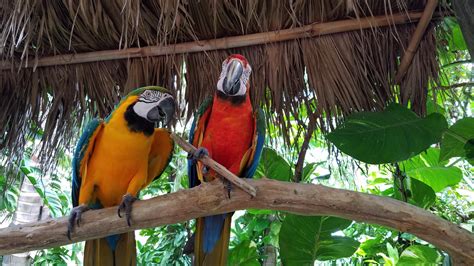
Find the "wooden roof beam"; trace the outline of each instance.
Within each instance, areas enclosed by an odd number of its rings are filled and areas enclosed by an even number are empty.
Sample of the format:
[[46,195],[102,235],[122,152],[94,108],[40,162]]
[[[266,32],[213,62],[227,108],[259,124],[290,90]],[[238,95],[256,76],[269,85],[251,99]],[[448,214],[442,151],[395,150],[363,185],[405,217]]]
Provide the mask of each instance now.
[[369,28],[390,26],[417,22],[423,16],[424,12],[404,12],[388,16],[387,15],[344,20],[322,23],[315,23],[305,26],[282,30],[252,34],[228,37],[215,39],[189,42],[163,46],[150,46],[138,48],[131,48],[119,50],[109,50],[50,56],[39,58],[31,58],[21,62],[0,61],[0,70],[5,70],[19,68],[31,68],[84,63],[113,60],[176,54],[192,53],[257,45],[303,38],[314,37]]
[[395,83],[399,84],[405,75],[408,69],[419,46],[421,40],[428,26],[428,25],[432,18],[434,11],[438,5],[438,0],[428,0],[424,10],[416,28],[415,31],[403,56],[397,73],[395,77]]

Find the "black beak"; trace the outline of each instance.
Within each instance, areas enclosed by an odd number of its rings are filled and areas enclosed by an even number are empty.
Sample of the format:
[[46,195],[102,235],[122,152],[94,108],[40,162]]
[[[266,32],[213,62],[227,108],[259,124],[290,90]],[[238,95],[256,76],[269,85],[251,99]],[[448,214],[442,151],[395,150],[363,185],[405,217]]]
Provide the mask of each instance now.
[[165,126],[170,122],[173,117],[175,113],[175,103],[172,97],[168,97],[160,101],[157,106],[153,107],[147,114],[147,118],[149,121],[156,122],[162,122],[162,126],[164,127]]
[[227,73],[223,81],[223,88],[224,92],[228,95],[236,95],[240,88],[240,79],[242,75],[243,72],[243,68],[242,63],[236,60],[232,60],[229,65],[227,69]]

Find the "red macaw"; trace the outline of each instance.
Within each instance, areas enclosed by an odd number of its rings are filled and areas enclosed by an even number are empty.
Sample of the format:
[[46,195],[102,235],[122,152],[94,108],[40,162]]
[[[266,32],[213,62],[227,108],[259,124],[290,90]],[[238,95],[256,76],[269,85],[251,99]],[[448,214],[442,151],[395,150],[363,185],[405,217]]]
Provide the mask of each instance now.
[[[207,100],[203,103],[196,114],[190,133],[190,142],[199,149],[188,161],[188,172],[191,188],[203,182],[211,181],[217,177],[215,172],[207,168],[194,159],[207,153],[210,157],[224,166],[237,176],[251,178],[255,172],[261,155],[265,137],[265,121],[261,108],[254,112],[249,95],[249,80],[251,68],[245,57],[235,54],[228,57],[222,64],[222,70],[214,97]],[[232,213],[197,218],[194,249],[196,265],[225,265],[226,263],[230,232]]]
[[[73,161],[72,195],[73,207],[69,218],[68,235],[69,239],[75,223],[79,224],[82,213],[90,208],[94,209],[119,205],[118,216],[124,211],[128,225],[130,226],[131,207],[136,198],[139,191],[161,175],[171,159],[174,143],[170,137],[170,133],[166,129],[155,128],[155,124],[160,123],[164,126],[168,123],[175,113],[175,103],[173,97],[163,88],[155,86],[150,86],[134,90],[123,99],[105,121],[97,119],[91,121],[80,138],[75,151]],[[118,235],[114,235],[101,239],[86,241],[84,256],[84,265],[136,265],[136,253],[134,232]]]

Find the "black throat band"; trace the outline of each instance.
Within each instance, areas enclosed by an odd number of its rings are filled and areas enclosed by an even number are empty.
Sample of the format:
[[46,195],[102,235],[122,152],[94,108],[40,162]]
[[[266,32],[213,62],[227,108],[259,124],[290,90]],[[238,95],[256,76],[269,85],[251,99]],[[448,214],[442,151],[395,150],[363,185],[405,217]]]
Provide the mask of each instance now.
[[133,107],[136,104],[134,103],[127,107],[127,109],[124,115],[128,128],[133,132],[141,132],[147,136],[151,136],[153,134],[154,130],[154,123],[153,123],[142,117],[141,117],[134,112]]

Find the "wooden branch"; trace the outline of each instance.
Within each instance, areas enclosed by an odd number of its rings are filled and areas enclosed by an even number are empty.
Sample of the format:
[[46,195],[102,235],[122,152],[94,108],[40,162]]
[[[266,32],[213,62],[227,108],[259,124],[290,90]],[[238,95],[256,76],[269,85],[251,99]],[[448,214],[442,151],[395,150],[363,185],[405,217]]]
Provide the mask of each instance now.
[[[207,166],[213,169],[218,174],[226,179],[230,182],[243,190],[247,193],[254,197],[256,196],[257,190],[252,186],[247,183],[244,178],[240,178],[235,175],[223,166],[217,162],[211,159],[209,156],[206,155],[202,158],[198,159]],[[184,140],[180,137],[173,133],[171,133],[171,138],[184,150],[189,153],[194,153],[197,149],[192,145]]]
[[0,70],[11,69],[15,67],[25,68],[75,64],[102,61],[166,55],[190,53],[250,46],[303,38],[312,37],[364,29],[375,27],[382,27],[400,24],[414,23],[422,17],[423,12],[404,12],[388,16],[379,16],[345,20],[323,23],[316,23],[300,27],[282,30],[252,34],[214,39],[182,43],[164,46],[150,46],[139,48],[131,48],[119,50],[109,50],[72,54],[68,54],[44,57],[39,59],[31,58],[20,63],[16,62],[14,67],[10,61],[0,61]]
[[115,207],[85,212],[80,227],[76,228],[72,236],[73,241],[69,241],[66,235],[67,221],[66,217],[2,229],[0,233],[0,255],[43,249],[135,230],[182,222],[198,217],[219,214],[248,208],[279,210],[304,215],[330,215],[358,221],[382,225],[413,234],[447,252],[453,257],[470,265],[474,265],[474,235],[458,226],[440,218],[425,210],[391,198],[316,185],[291,183],[264,179],[247,181],[253,186],[257,188],[259,192],[255,198],[240,190],[233,190],[229,200],[224,184],[219,179],[191,189],[181,191],[134,203],[132,213],[132,226],[128,227],[125,219],[119,218]]
[[408,69],[419,46],[421,40],[432,18],[434,11],[438,4],[438,0],[428,0],[428,1],[423,12],[420,20],[410,41],[407,49],[406,49],[401,61],[398,71],[395,77],[395,83],[399,84],[405,75]]

